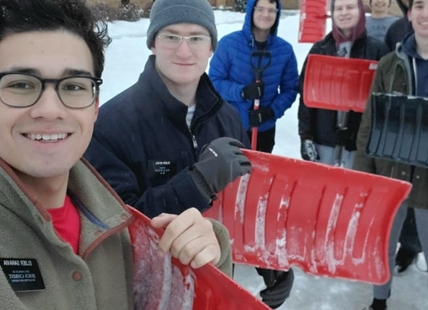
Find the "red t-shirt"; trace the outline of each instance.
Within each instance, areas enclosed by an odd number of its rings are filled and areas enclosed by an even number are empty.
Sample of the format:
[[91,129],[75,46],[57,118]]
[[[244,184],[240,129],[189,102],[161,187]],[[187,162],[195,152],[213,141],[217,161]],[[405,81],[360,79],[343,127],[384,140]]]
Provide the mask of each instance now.
[[59,208],[47,209],[52,218],[53,226],[56,231],[63,240],[71,245],[73,249],[74,253],[78,254],[79,245],[80,229],[80,218],[78,212],[76,208],[72,202],[69,196],[67,195],[64,202],[63,206]]

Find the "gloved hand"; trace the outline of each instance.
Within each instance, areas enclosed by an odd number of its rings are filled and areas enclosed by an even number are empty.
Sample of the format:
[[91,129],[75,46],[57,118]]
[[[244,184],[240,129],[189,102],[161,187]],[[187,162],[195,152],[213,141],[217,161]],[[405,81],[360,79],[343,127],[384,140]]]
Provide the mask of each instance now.
[[257,268],[258,273],[262,275],[267,288],[261,291],[260,294],[264,303],[273,309],[280,307],[289,296],[294,282],[294,271],[290,268],[287,272],[279,271]]
[[258,127],[263,123],[268,120],[274,117],[274,113],[271,107],[261,107],[257,110],[250,110],[249,113],[249,121],[250,127]]
[[314,144],[312,140],[308,139],[302,139],[301,144],[301,155],[302,159],[310,161],[314,161],[319,160],[319,156],[315,145]]
[[257,81],[259,82],[254,82],[249,84],[244,87],[241,93],[242,98],[249,100],[252,100],[261,99],[264,93],[264,85],[263,81]]
[[346,150],[351,152],[356,150],[356,146],[357,130],[352,131],[348,128],[344,129],[337,129],[336,134],[336,145],[343,146]]
[[214,140],[206,146],[204,146],[200,154],[198,162],[196,162],[192,168],[191,173],[193,180],[202,193],[206,194],[211,200],[215,194],[216,194],[222,190],[231,182],[240,176],[244,175],[251,172],[251,164],[248,158],[243,153],[241,148],[245,148],[243,144],[237,140],[227,137],[223,137]]

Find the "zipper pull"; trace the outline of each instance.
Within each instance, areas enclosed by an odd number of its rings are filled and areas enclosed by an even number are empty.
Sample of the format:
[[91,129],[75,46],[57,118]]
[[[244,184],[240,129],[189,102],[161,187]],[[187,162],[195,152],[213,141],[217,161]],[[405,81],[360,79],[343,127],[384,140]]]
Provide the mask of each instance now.
[[193,147],[196,149],[198,148],[198,146],[195,136],[192,134]]

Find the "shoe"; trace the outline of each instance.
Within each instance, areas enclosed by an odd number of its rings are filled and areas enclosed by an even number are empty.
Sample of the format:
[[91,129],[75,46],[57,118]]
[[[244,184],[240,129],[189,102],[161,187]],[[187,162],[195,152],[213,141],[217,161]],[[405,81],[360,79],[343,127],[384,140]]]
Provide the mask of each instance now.
[[385,299],[373,299],[373,301],[371,305],[362,309],[363,310],[387,310],[386,301]]
[[418,253],[415,253],[402,248],[400,248],[396,256],[396,261],[394,271],[395,275],[399,275],[398,276],[402,275],[407,271],[409,266],[413,263],[415,263],[418,257]]

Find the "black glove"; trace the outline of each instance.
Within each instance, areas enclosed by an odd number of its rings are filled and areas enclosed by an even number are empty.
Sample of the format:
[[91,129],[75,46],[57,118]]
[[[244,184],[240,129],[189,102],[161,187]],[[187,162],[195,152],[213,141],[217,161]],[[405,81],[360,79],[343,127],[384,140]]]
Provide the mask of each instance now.
[[301,155],[302,159],[310,161],[314,161],[319,160],[319,156],[315,145],[314,144],[312,140],[308,139],[302,139],[301,144]]
[[352,132],[349,127],[346,129],[337,129],[336,134],[336,145],[343,146],[347,151],[351,152],[356,150],[356,145],[357,131]]
[[282,271],[268,270],[269,269],[256,268],[258,273],[262,276],[267,287],[259,293],[262,298],[262,301],[271,308],[275,309],[281,306],[284,302],[290,295],[294,280],[294,271],[290,268],[287,272]]
[[258,127],[263,123],[268,120],[274,117],[274,113],[271,107],[261,107],[257,110],[250,110],[249,113],[249,121],[250,127]]
[[254,82],[245,86],[242,91],[241,96],[245,99],[250,100],[254,100],[261,99],[264,93],[264,85],[263,81],[257,81],[259,82]]
[[191,171],[192,177],[196,185],[202,193],[206,194],[211,200],[214,195],[222,190],[231,182],[240,176],[244,175],[251,172],[251,164],[248,158],[243,153],[241,148],[245,148],[243,144],[237,140],[227,137],[223,137],[214,140],[206,146],[203,147],[200,154],[198,162],[195,163]]

